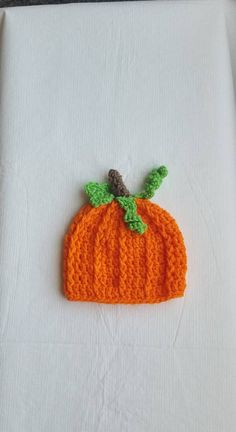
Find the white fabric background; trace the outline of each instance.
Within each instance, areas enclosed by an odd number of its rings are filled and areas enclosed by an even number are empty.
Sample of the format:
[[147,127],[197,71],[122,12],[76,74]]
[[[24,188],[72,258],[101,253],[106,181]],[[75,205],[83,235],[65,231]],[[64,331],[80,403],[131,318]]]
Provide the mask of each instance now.
[[[1,163],[0,179],[1,201],[0,224],[1,248],[0,274],[1,372],[0,432],[236,432],[235,402],[236,392],[235,246],[236,242],[235,161],[235,113],[231,54],[228,37],[233,28],[226,25],[224,1],[171,1],[65,5],[10,9],[2,11],[1,32]],[[82,187],[89,180],[101,181],[110,167],[120,169],[130,189],[137,190],[151,167],[162,164],[168,165],[169,175],[154,200],[173,214],[183,232],[188,252],[188,284],[185,297],[158,305],[120,306],[67,302],[61,292],[61,270],[62,240],[71,218],[83,202]]]

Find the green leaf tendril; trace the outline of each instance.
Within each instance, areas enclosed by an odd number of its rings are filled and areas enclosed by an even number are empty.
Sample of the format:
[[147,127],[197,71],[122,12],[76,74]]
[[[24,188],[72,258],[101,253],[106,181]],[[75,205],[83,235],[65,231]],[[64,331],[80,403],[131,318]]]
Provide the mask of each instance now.
[[155,194],[155,192],[161,185],[164,178],[168,175],[168,171],[166,167],[162,166],[157,169],[156,168],[151,171],[146,180],[144,187],[144,191],[141,193],[136,195],[136,197],[141,198],[148,199],[152,198]]
[[120,205],[125,211],[124,219],[127,224],[132,231],[136,231],[137,233],[142,234],[146,231],[147,227],[147,225],[143,222],[141,217],[137,214],[137,206],[135,200],[135,198],[131,196],[127,197],[122,196],[120,197],[116,197],[116,199]]

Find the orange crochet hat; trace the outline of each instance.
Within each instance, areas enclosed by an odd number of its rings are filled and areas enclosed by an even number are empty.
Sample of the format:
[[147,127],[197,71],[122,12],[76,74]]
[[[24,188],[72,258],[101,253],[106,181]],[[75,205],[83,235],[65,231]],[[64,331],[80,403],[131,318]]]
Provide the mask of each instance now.
[[182,296],[185,290],[186,258],[186,252],[182,235],[173,217],[157,205],[149,201],[161,184],[163,179],[167,174],[166,166],[152,170],[147,179],[142,193],[135,195],[131,195],[125,186],[119,173],[115,170],[110,170],[108,177],[109,183],[89,183],[84,187],[91,203],[84,206],[74,218],[65,237],[64,246],[64,293],[68,300],[75,301],[84,301],[104,303],[156,303]]

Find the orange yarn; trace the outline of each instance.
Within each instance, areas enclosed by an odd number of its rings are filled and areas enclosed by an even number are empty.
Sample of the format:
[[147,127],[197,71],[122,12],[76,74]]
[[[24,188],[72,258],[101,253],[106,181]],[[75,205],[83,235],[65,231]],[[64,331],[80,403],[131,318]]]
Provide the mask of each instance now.
[[68,300],[77,301],[86,301],[104,303],[124,303],[128,304],[143,303],[157,303],[182,296],[185,290],[186,258],[186,252],[182,235],[174,219],[164,210],[146,199],[136,198],[137,211],[148,228],[142,235],[130,230],[123,219],[124,211],[115,200],[105,205],[93,207],[89,204],[84,206],[74,218],[65,237],[64,248],[64,293]]

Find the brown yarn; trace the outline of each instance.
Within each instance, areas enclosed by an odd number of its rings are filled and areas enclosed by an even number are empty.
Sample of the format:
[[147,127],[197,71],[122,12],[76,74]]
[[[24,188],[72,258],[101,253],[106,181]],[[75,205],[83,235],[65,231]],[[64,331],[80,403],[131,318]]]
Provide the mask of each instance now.
[[122,179],[122,177],[118,171],[113,169],[110,169],[108,175],[108,179],[111,186],[111,192],[116,196],[126,196],[126,197],[130,196],[130,192],[129,191],[126,187]]

